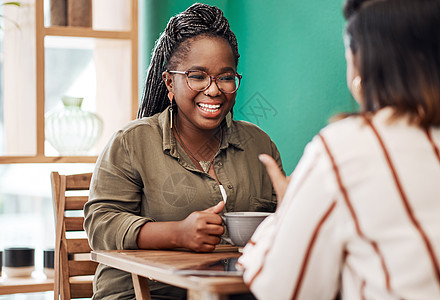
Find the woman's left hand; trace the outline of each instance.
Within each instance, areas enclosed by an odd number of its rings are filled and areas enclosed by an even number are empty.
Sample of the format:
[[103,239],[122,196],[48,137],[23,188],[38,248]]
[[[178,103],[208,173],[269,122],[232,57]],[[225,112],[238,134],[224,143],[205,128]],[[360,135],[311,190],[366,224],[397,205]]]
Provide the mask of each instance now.
[[278,206],[284,197],[287,187],[290,181],[290,178],[285,176],[280,169],[276,161],[270,156],[266,154],[259,155],[259,159],[263,164],[266,168],[266,170],[270,178],[276,194],[277,194]]

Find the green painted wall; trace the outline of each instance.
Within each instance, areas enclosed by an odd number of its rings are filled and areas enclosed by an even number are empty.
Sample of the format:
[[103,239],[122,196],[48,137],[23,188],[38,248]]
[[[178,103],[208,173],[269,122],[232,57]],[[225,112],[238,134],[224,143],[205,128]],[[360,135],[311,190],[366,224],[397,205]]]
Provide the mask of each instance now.
[[[234,118],[249,121],[258,125],[270,135],[279,148],[286,171],[290,175],[302,154],[305,146],[334,113],[356,109],[345,84],[345,64],[342,37],[344,22],[341,11],[342,2],[323,0],[308,1],[290,0],[280,0],[271,2],[262,0],[224,0],[222,1],[200,1],[208,4],[215,5],[223,10],[230,23],[232,29],[237,36],[241,56],[238,70],[243,76],[242,85],[237,95],[237,101],[234,111]],[[169,18],[185,9],[196,1],[182,0],[146,0],[142,1],[141,30],[144,34],[141,40],[142,53],[141,78],[142,86],[154,42],[165,27]]]

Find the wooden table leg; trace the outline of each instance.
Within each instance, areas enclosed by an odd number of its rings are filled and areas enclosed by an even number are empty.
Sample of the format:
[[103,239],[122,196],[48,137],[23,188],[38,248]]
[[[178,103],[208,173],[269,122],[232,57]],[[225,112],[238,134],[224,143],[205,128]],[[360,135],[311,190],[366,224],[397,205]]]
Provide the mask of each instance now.
[[188,300],[227,300],[228,298],[228,296],[223,294],[217,294],[206,291],[188,290]]
[[132,279],[135,292],[136,299],[139,300],[151,300],[151,298],[148,283],[147,278],[132,273]]

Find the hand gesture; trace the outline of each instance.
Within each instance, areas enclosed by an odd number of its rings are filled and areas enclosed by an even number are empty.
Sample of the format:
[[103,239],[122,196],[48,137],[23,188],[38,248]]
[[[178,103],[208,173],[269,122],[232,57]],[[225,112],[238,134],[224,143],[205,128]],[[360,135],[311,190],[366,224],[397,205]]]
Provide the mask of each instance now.
[[285,176],[284,175],[279,168],[275,160],[270,156],[266,154],[259,155],[259,160],[263,163],[270,178],[274,189],[277,195],[278,207],[281,202],[283,198],[290,180],[290,178]]
[[190,214],[189,216],[179,223],[178,228],[179,231],[178,236],[179,237],[178,242],[181,246],[198,252],[210,252],[214,250],[216,245],[220,243],[220,237],[224,232],[224,228],[222,224],[222,219],[219,214],[223,209],[226,204],[222,201],[216,205],[202,211],[197,211]]

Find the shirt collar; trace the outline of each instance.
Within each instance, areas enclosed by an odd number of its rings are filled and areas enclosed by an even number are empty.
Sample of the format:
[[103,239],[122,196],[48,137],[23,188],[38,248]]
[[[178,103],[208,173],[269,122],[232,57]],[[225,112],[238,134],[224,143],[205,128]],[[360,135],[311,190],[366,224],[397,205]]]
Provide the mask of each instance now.
[[[171,156],[179,158],[177,151],[176,140],[172,132],[170,126],[170,111],[168,106],[163,112],[159,114],[158,121],[159,125],[162,131],[163,141],[163,152],[169,152]],[[232,122],[230,127],[227,127],[224,120],[222,123],[223,132],[223,136],[222,143],[219,149],[226,149],[231,145],[240,150],[244,150],[240,142],[239,132],[237,131],[237,127],[234,121]]]

